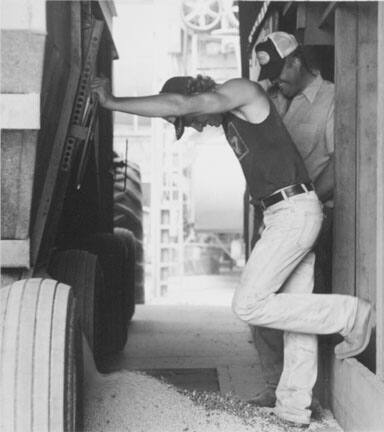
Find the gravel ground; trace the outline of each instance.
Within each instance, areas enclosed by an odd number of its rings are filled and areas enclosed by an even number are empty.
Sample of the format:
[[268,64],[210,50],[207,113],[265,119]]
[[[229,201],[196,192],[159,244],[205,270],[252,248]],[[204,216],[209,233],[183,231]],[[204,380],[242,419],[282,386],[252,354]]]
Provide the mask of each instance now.
[[[271,409],[254,408],[230,395],[222,396],[215,393],[181,392],[174,387],[160,380],[141,373],[124,371],[106,375],[94,374],[91,380],[87,381],[87,386],[85,394],[85,431],[91,432],[227,432],[294,432],[303,430],[295,427],[289,427],[280,422],[272,413]],[[318,409],[315,418],[310,427],[304,430],[310,432],[342,432],[329,411]]]

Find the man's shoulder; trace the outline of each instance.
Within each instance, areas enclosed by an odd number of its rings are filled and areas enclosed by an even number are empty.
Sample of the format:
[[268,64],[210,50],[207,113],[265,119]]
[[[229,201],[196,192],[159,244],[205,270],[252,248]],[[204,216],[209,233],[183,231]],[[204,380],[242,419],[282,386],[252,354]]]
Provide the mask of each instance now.
[[327,80],[323,80],[322,84],[320,88],[320,93],[327,97],[332,98],[334,97],[335,91],[335,86],[333,82]]
[[235,113],[247,121],[256,123],[260,121],[260,116],[263,116],[269,109],[269,99],[265,91],[259,83],[244,78],[235,78],[227,81],[216,90],[227,98],[232,100],[233,104],[231,111]]
[[245,78],[235,78],[227,81],[218,87],[216,91],[220,94],[233,100],[238,102],[238,107],[242,106],[251,105],[259,105],[264,99],[268,99],[266,93],[262,87],[257,83],[249,80]]
[[218,87],[218,90],[226,90],[230,89],[241,90],[253,91],[258,92],[263,91],[262,87],[256,82],[250,80],[245,78],[233,78],[228,80],[222,84]]

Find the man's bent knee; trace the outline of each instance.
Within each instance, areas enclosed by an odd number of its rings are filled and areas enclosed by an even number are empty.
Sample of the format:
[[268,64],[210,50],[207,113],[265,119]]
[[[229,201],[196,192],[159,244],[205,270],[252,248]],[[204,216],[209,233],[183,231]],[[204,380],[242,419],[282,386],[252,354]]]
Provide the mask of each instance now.
[[235,295],[233,298],[232,305],[232,311],[237,317],[243,321],[248,322],[252,319],[252,324],[258,325],[258,320],[262,315],[261,311],[264,301],[259,299],[254,296],[250,297],[250,296]]

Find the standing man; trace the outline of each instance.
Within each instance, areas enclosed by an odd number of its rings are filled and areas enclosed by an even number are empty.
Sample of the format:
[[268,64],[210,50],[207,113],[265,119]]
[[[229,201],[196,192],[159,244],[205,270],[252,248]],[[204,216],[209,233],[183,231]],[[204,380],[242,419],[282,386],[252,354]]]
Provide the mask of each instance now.
[[[284,330],[284,365],[277,391],[277,400],[274,412],[283,420],[306,425],[310,424],[312,391],[317,375],[317,334],[341,333],[345,340],[334,348],[338,359],[354,356],[363,351],[368,344],[372,326],[372,316],[370,303],[352,296],[342,295],[321,295],[313,294],[314,255],[312,249],[320,230],[323,218],[322,206],[315,192],[302,159],[275,108],[260,85],[245,79],[233,79],[219,85],[203,77],[174,77],[167,81],[159,95],[116,98],[111,94],[108,80],[100,78],[94,80],[91,90],[98,95],[101,106],[110,109],[150,117],[162,117],[175,125],[177,137],[181,138],[185,126],[190,126],[201,132],[206,125],[223,126],[227,140],[241,164],[252,198],[259,201],[263,208],[265,228],[250,257],[242,275],[240,286],[236,289],[232,305],[234,313],[242,320],[248,324]],[[293,377],[291,367],[296,359],[300,359],[305,374]]]
[[[321,77],[319,64],[313,48],[300,46],[294,36],[283,32],[276,32],[269,35],[266,40],[256,45],[255,50],[261,66],[260,80],[269,79],[273,85],[269,93],[279,112],[302,158],[319,197],[323,204],[325,217],[320,235],[315,248],[316,257],[315,266],[315,292],[331,292],[332,229],[332,223],[334,172],[334,161],[333,157],[334,147],[334,85]],[[281,331],[258,327],[252,327],[252,333],[259,355],[267,387],[251,401],[254,405],[272,407],[276,402],[276,390],[283,367],[283,335]],[[297,363],[297,373],[301,375],[303,371]]]

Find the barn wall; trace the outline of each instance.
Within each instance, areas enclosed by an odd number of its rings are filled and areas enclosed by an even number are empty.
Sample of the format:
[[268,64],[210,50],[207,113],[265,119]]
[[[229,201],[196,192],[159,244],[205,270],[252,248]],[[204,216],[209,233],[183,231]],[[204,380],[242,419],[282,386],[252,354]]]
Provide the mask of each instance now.
[[369,2],[358,2],[338,5],[335,14],[336,103],[335,111],[336,177],[334,267],[333,287],[335,292],[354,295],[369,300],[376,306],[378,319],[375,333],[367,350],[356,359],[341,361],[334,360],[331,368],[330,399],[334,414],[346,431],[377,431],[382,429],[382,415],[384,411],[383,354],[383,269],[384,265],[383,254],[383,168],[384,164],[382,131],[383,107],[383,87],[380,82],[383,71],[383,3]]

